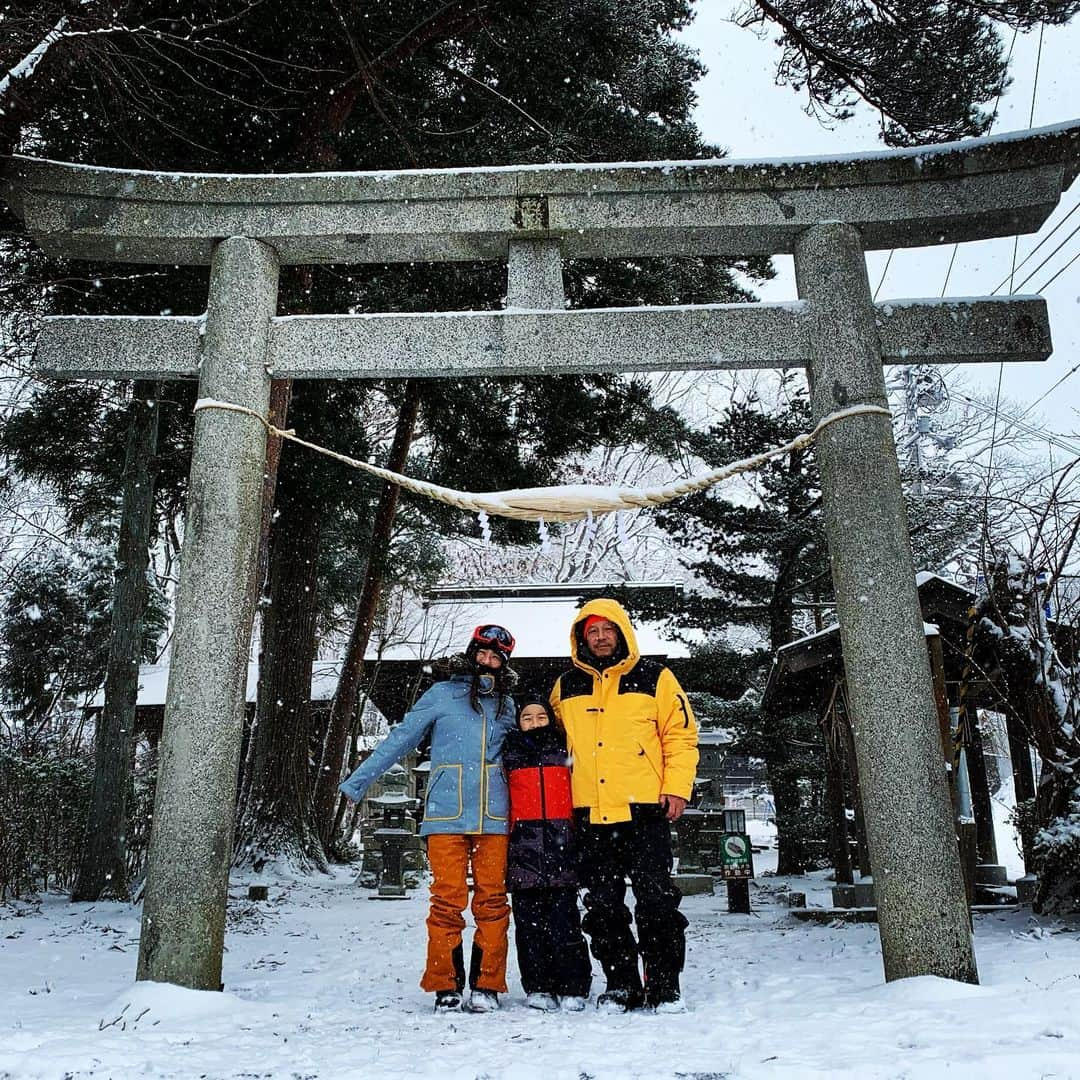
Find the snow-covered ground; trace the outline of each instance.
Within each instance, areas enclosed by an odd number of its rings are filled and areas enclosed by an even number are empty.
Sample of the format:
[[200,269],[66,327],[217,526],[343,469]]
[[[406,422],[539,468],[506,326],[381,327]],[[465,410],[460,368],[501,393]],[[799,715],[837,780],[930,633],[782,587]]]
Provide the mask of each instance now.
[[[124,1080],[129,1077],[284,1078],[388,1077],[477,1078],[678,1078],[956,1077],[984,1080],[1080,1076],[1080,928],[1021,912],[976,917],[981,987],[925,978],[884,985],[875,925],[801,925],[775,900],[786,881],[762,875],[753,890],[754,916],[728,915],[723,893],[683,901],[690,920],[685,1015],[542,1014],[526,1009],[513,966],[510,992],[499,1014],[434,1017],[430,998],[417,987],[424,942],[425,889],[400,902],[375,902],[341,870],[332,876],[277,882],[266,904],[246,901],[246,883],[235,882],[222,994],[187,991],[162,984],[133,984],[140,912],[127,904],[73,904],[51,895],[39,904],[0,908],[0,1076]],[[827,884],[821,874],[789,881],[814,904],[827,904]],[[776,859],[771,850],[755,856],[759,875]]]

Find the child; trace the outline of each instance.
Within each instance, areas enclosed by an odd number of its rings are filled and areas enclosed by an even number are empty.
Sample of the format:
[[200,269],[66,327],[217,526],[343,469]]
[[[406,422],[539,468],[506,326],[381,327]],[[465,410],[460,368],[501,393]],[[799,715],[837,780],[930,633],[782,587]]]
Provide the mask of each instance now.
[[511,826],[506,887],[512,892],[516,947],[522,983],[530,1007],[548,1011],[561,1007],[569,1012],[584,1009],[591,985],[591,962],[580,924],[572,834],[573,809],[565,738],[555,725],[547,702],[542,697],[528,697],[519,709],[518,727],[507,734],[503,747],[503,765],[509,781]]
[[509,915],[505,883],[508,835],[508,792],[500,760],[504,737],[514,726],[514,707],[510,693],[517,678],[507,664],[515,643],[509,631],[495,624],[476,627],[465,653],[446,658],[449,678],[432,686],[362,765],[339,788],[349,799],[359,802],[368,786],[431,733],[431,768],[420,835],[425,836],[432,875],[426,966],[420,986],[435,993],[435,1012],[461,1011],[465,976],[462,939],[469,893],[466,877],[471,863],[475,888],[472,907],[476,928],[470,963],[468,1012],[487,1012],[498,1008],[498,992],[506,992],[505,977]]

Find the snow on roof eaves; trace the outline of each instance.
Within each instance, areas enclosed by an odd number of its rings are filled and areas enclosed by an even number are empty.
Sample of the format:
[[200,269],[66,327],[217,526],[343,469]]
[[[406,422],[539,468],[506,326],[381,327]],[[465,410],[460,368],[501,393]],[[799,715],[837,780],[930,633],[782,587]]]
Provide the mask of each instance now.
[[[169,673],[169,663],[140,665],[137,704],[142,707],[164,706],[166,702]],[[340,672],[340,663],[332,661],[316,661],[312,666],[312,678],[311,701],[331,701],[336,688]],[[246,690],[246,703],[253,704],[256,700],[258,677],[258,662],[253,660],[249,663]],[[104,692],[102,688],[91,698],[86,708],[101,708],[104,703]],[[374,710],[374,705],[369,701],[367,707]]]
[[[838,635],[840,630],[839,623],[831,623],[813,634],[807,635],[780,647],[776,652],[776,656],[786,655],[804,648],[812,642],[820,640],[830,636]],[[940,635],[939,627],[935,624],[923,621],[924,634],[929,637]]]

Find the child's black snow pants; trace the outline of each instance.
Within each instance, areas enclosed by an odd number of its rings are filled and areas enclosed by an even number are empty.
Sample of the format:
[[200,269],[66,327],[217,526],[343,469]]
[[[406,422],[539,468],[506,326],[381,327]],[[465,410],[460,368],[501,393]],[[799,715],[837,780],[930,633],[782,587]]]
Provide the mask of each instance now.
[[591,965],[587,945],[582,934],[576,888],[516,889],[512,894],[512,908],[517,956],[522,985],[526,993],[542,993],[563,996],[588,997],[591,983]]

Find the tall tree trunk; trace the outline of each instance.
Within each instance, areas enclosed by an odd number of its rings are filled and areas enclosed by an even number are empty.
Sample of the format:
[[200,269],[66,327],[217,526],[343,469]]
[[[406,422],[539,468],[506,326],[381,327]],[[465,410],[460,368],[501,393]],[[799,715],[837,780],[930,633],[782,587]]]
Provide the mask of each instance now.
[[[791,758],[784,739],[769,739],[765,760],[767,775],[774,798],[776,814],[778,859],[777,874],[802,874],[806,864],[806,848],[799,840],[798,819],[803,810],[797,778],[792,771]],[[769,605],[770,648],[773,654],[794,639],[794,617],[793,594],[798,578],[798,562],[803,546],[801,542],[787,551],[780,562]]]
[[[1015,806],[1020,807],[1022,803],[1029,802],[1034,806],[1036,788],[1029,736],[1022,721],[1011,706],[1007,706],[1005,712],[1006,726],[1012,772]],[[1033,812],[1019,816],[1019,827],[1022,855],[1026,873],[1033,873],[1036,863],[1034,851],[1035,822]]]
[[976,828],[978,861],[985,864],[997,864],[998,858],[993,813],[992,795],[989,782],[980,721],[977,711],[972,712],[972,743],[967,749],[967,760],[973,812]]
[[238,813],[236,863],[260,869],[265,863],[280,859],[304,869],[325,869],[326,859],[310,814],[312,793],[310,712],[311,666],[315,651],[318,577],[317,568],[321,520],[318,502],[305,496],[306,482],[301,468],[282,468],[278,483],[277,516],[272,529],[269,580],[270,603],[263,615],[259,684],[247,779]]
[[[266,456],[263,486],[263,497],[259,545],[255,580],[257,593],[256,614],[260,657],[262,653],[262,626],[269,585],[270,535],[274,510],[277,481],[283,442],[281,437],[267,431]],[[269,413],[270,424],[284,429],[291,403],[293,380],[272,380]],[[239,804],[245,806],[251,781],[251,768],[254,745],[252,734],[254,719],[245,712],[244,736],[238,784]],[[292,268],[300,273],[310,268]]]
[[826,794],[829,818],[829,847],[837,884],[852,884],[854,880],[850,849],[844,778],[845,772],[843,735],[840,726],[843,722],[837,715],[835,705],[831,705],[822,720],[822,726],[826,749]]
[[[386,561],[400,490],[397,485],[387,483],[383,486],[375,516],[364,583],[331,709],[315,796],[314,817],[324,848],[329,848],[334,835],[339,783],[357,703],[364,667],[364,657],[370,638],[385,576]],[[418,380],[408,380],[386,468],[392,471],[402,472],[412,440],[420,403],[420,385]]]
[[128,899],[126,840],[128,795],[131,784],[135,718],[144,610],[147,596],[148,549],[153,516],[154,472],[152,465],[158,434],[157,384],[147,381],[134,382],[125,450],[121,513],[111,619],[104,706],[98,720],[95,743],[95,770],[81,864],[71,900],[91,901],[106,897]]

